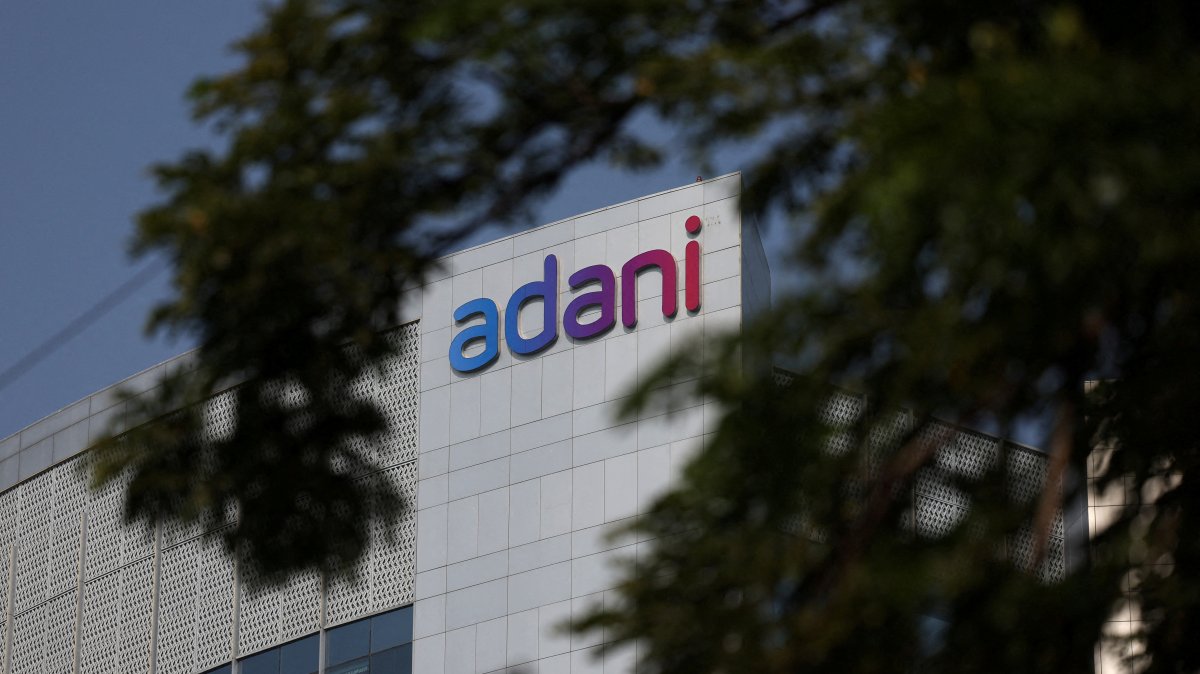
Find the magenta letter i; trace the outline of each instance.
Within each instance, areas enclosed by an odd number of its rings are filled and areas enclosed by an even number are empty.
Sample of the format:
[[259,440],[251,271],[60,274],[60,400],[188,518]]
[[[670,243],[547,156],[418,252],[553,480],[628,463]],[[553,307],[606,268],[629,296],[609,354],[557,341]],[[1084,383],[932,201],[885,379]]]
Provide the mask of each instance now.
[[[700,307],[700,245],[698,241],[692,240],[687,243],[685,249],[685,307],[690,312],[697,312]],[[697,215],[692,215],[685,221],[685,228],[690,235],[697,235],[702,225],[701,219]]]

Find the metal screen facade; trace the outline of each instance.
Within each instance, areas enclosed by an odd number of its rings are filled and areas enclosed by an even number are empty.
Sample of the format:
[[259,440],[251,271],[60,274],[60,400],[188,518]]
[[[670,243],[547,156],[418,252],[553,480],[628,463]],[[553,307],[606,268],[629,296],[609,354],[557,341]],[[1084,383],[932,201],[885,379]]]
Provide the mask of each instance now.
[[[78,454],[0,493],[0,585],[5,589],[0,609],[1,671],[14,674],[92,674],[131,673],[192,674],[327,628],[412,603],[415,560],[415,513],[407,514],[393,533],[396,544],[386,544],[379,535],[363,559],[360,582],[325,582],[314,573],[294,578],[281,590],[254,591],[216,540],[206,538],[202,527],[173,525],[147,530],[122,524],[123,485],[115,482],[96,494],[89,491],[83,471],[84,456]],[[419,356],[418,324],[413,322],[391,332],[400,352],[383,370],[356,381],[355,395],[378,400],[390,425],[374,458],[410,503],[416,497],[416,475]],[[222,394],[208,403],[208,431],[218,436],[232,425],[232,396]]]

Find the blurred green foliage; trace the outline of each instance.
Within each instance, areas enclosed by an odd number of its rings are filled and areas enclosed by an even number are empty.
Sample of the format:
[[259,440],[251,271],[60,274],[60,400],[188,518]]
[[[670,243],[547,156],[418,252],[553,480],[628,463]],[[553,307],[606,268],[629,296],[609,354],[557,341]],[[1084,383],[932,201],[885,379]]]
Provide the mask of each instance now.
[[[398,291],[474,227],[517,218],[576,166],[597,159],[639,169],[681,150],[702,161],[718,147],[745,143],[764,148],[746,168],[745,212],[777,214],[792,229],[793,263],[805,280],[717,357],[687,366],[704,368],[692,394],[721,402],[730,410],[679,486],[635,526],[655,539],[621,590],[622,606],[589,619],[615,642],[634,643],[650,672],[1090,671],[1103,623],[1134,589],[1144,627],[1134,648],[1110,638],[1148,672],[1200,671],[1200,498],[1197,435],[1188,420],[1200,409],[1200,210],[1200,86],[1200,7],[1191,3],[863,1],[471,0],[467,1],[287,0],[265,8],[263,26],[240,44],[245,66],[193,88],[197,114],[225,133],[227,148],[194,153],[156,169],[166,196],[139,221],[137,251],[163,250],[174,260],[177,295],[157,312],[153,327],[193,334],[200,344],[198,374],[170,383],[143,415],[162,417],[101,454],[99,480],[132,469],[129,515],[153,519],[219,516],[255,497],[227,533],[229,547],[271,575],[302,567],[343,568],[362,552],[368,516],[396,517],[399,500],[386,484],[350,488],[344,461],[367,473],[370,462],[348,443],[379,430],[379,410],[345,403],[345,384],[390,353],[380,331],[394,322]],[[1033,501],[1013,501],[1003,467],[971,480],[947,477],[973,504],[964,522],[948,536],[928,539],[912,532],[910,487],[922,470],[934,470],[944,436],[931,432],[934,418],[1006,435],[1020,428],[1044,431],[1050,486]],[[1102,455],[1097,486],[1127,491],[1127,504],[1064,581],[1045,582],[997,543],[1029,531],[1040,558],[1054,511],[1082,496],[1087,457]],[[198,403],[236,380],[239,426],[231,439],[200,441]],[[847,426],[821,416],[833,385],[855,392],[867,407]],[[683,129],[671,148],[637,136],[632,120],[651,112]],[[788,361],[796,376],[787,388],[735,355]],[[283,383],[303,388],[302,404],[285,405],[266,393]],[[651,384],[634,400],[652,406],[662,395]],[[896,410],[907,410],[913,423],[893,434]]]

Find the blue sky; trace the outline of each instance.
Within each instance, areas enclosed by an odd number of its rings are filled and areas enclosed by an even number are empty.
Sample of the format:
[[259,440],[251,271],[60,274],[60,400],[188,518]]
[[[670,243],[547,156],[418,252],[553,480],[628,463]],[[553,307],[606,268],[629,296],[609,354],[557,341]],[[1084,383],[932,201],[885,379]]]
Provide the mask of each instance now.
[[[134,214],[154,201],[155,191],[146,168],[153,162],[173,159],[186,148],[214,141],[191,122],[183,91],[196,75],[225,71],[238,65],[227,45],[250,30],[257,19],[257,3],[229,0],[194,2],[69,2],[49,1],[0,3],[0,326],[0,371],[4,370],[134,274],[145,262],[131,261],[126,251]],[[142,329],[149,309],[168,291],[164,271],[152,283],[0,392],[0,439],[101,388],[187,349],[190,344],[147,338]],[[675,161],[652,173],[631,175],[596,166],[580,170],[541,209],[537,224],[693,181],[698,170]],[[719,174],[740,169],[735,156],[725,152],[715,159]],[[647,128],[649,134],[670,133],[663,128]]]

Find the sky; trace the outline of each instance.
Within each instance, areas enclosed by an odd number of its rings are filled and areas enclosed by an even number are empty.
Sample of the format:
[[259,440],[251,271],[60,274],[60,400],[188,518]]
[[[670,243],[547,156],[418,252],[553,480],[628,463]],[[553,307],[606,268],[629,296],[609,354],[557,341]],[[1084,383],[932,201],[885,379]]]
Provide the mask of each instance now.
[[[131,259],[127,251],[134,214],[155,202],[156,192],[147,168],[155,162],[172,160],[187,148],[212,144],[217,140],[193,123],[183,94],[194,77],[231,70],[239,63],[228,44],[251,31],[258,17],[257,3],[240,0],[205,0],[201,2],[68,2],[0,2],[0,373],[32,351],[151,261]],[[189,342],[148,337],[143,330],[148,311],[169,292],[165,270],[113,310],[0,391],[0,439],[96,391],[190,348]],[[692,182],[699,171],[674,158],[653,173],[627,174],[596,165],[579,170],[541,206],[531,226]],[[740,158],[727,151],[714,157],[716,175],[741,169]],[[670,133],[649,123],[648,133]],[[781,248],[768,244],[769,255]]]

